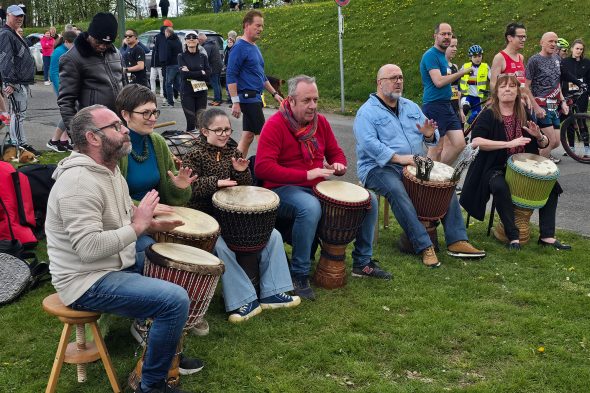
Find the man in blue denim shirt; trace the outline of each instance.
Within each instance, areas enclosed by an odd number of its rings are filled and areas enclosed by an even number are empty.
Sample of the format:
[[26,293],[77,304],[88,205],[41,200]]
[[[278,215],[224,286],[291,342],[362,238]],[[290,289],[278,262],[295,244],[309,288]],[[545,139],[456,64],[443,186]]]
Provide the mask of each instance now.
[[[403,87],[403,72],[397,65],[388,64],[381,67],[377,75],[377,93],[373,93],[357,113],[353,128],[357,142],[357,172],[360,180],[367,187],[386,197],[396,218],[408,237],[416,253],[421,253],[423,262],[428,267],[441,266],[425,228],[419,220],[415,209],[405,189],[401,179],[403,167],[407,165],[413,165],[413,155],[426,155],[425,147],[435,147],[440,140],[436,122],[427,119],[418,106],[413,102],[402,97]],[[485,253],[469,244],[462,215],[457,198],[453,195],[447,214],[442,220],[449,255],[459,257],[484,257]]]

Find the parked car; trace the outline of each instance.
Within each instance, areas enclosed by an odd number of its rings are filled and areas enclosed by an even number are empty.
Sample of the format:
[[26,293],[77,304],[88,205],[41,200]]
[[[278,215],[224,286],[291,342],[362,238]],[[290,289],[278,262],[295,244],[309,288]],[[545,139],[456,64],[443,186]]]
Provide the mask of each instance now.
[[36,33],[32,34],[28,35],[25,39],[29,46],[29,50],[31,55],[35,61],[36,73],[43,73],[43,62],[40,41],[44,34]]
[[[161,32],[158,30],[150,30],[143,33],[138,36],[139,41],[148,47],[152,51],[146,55],[145,64],[148,69],[149,69],[151,62],[152,53],[154,45],[155,36]],[[219,48],[221,57],[223,62],[223,53],[224,41],[222,36],[218,33],[214,31],[208,30],[198,29],[194,29],[198,33],[202,33],[207,34],[208,40],[214,40],[217,44]],[[185,41],[184,38],[187,32],[192,30],[184,29],[186,30],[174,30],[180,39],[184,48]],[[221,74],[222,81],[225,77],[225,69]]]

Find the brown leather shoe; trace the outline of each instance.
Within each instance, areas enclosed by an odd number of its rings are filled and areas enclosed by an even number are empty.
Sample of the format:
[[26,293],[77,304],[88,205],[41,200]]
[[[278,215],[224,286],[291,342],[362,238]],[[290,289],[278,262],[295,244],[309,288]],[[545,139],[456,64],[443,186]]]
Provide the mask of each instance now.
[[486,256],[485,251],[477,249],[471,245],[468,241],[462,240],[453,243],[447,246],[447,251],[448,255],[455,257],[462,258],[482,258]]
[[440,267],[440,262],[439,262],[437,257],[433,246],[428,247],[422,251],[422,261],[424,265],[430,268]]

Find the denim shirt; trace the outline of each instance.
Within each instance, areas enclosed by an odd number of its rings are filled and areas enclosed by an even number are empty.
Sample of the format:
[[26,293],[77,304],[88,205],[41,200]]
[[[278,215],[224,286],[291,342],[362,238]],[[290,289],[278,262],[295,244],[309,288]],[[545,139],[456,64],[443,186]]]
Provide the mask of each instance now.
[[372,168],[398,165],[391,162],[391,158],[396,154],[401,155],[426,155],[426,147],[436,146],[439,140],[439,131],[435,129],[435,140],[431,143],[427,143],[422,133],[417,129],[417,124],[423,125],[427,118],[416,103],[402,97],[398,101],[399,116],[384,105],[377,97],[374,92],[358,111],[354,121],[353,130],[357,142],[356,146],[357,160],[357,174],[360,180],[364,184],[368,174]]

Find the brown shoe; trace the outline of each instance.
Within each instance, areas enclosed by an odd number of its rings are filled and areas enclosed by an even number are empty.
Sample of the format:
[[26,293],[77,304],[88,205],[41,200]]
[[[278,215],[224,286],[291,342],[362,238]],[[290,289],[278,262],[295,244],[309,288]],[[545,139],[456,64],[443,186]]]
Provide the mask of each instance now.
[[433,246],[428,247],[422,251],[422,261],[425,266],[432,268],[439,267],[440,265]]
[[458,241],[447,246],[447,251],[448,255],[455,257],[462,258],[482,258],[486,256],[485,250],[479,250],[474,247],[467,241],[461,240],[463,241]]

